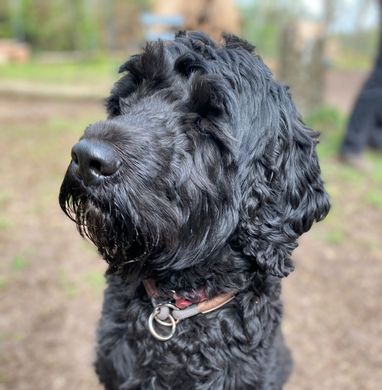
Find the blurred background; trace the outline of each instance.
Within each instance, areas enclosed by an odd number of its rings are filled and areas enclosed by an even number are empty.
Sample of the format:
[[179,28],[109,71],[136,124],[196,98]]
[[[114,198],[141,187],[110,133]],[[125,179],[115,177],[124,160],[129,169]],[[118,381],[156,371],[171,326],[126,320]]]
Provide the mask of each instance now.
[[[321,142],[318,148],[323,174],[333,205],[330,215],[303,238],[295,253],[296,271],[284,281],[285,320],[283,325],[287,340],[293,351],[296,367],[286,389],[377,390],[382,389],[382,249],[382,150],[363,147],[356,162],[340,158],[339,151],[355,99],[377,62],[380,32],[379,3],[375,0],[192,0],[0,0],[0,325],[0,389],[99,389],[92,367],[95,328],[101,306],[105,266],[92,247],[78,236],[74,226],[59,209],[57,199],[60,184],[70,159],[70,150],[87,124],[105,118],[103,101],[117,77],[118,65],[141,47],[146,39],[166,38],[182,28],[204,30],[218,38],[221,30],[235,32],[255,44],[258,52],[273,71],[276,78],[288,84],[306,122],[321,133]],[[377,111],[382,112],[381,100],[376,99],[366,106],[377,105]],[[381,91],[381,75],[374,86]]]

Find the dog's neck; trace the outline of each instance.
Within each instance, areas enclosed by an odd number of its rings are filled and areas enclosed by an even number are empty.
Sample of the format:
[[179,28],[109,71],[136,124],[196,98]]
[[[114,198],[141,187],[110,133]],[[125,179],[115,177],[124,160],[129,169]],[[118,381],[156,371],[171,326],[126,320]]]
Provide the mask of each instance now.
[[[177,269],[171,266],[167,268],[156,269],[156,255],[152,262],[149,258],[142,262],[132,263],[125,268],[110,267],[108,273],[118,275],[134,290],[141,284],[143,280],[150,279],[155,279],[155,287],[160,295],[164,297],[172,297],[172,292],[176,291],[179,296],[192,302],[198,301],[201,295],[211,298],[220,294],[232,291],[240,291],[246,288],[251,282],[255,274],[261,274],[252,261],[233,249],[227,245],[225,249],[204,259],[197,264],[185,268]],[[121,263],[117,260],[115,264]],[[144,291],[143,295],[148,295]]]
[[[147,294],[151,299],[154,308],[149,320],[148,324],[150,332],[155,338],[161,341],[169,340],[175,334],[176,324],[180,321],[194,316],[198,314],[205,314],[216,310],[224,306],[235,298],[236,291],[229,292],[220,294],[210,299],[207,296],[205,289],[201,289],[196,292],[194,301],[187,299],[177,294],[177,292],[173,291],[170,298],[161,298],[154,279],[145,279],[143,283]],[[171,332],[166,334],[160,333],[154,323],[158,323],[167,327],[171,327]]]
[[249,261],[237,252],[230,249],[216,256],[210,257],[194,266],[177,270],[170,269],[160,272],[156,272],[153,270],[148,270],[139,278],[140,280],[151,279],[155,279],[155,288],[160,296],[171,297],[174,291],[181,297],[191,302],[197,302],[206,297],[209,299],[221,294],[233,291],[240,291],[246,288],[251,282],[256,271],[253,267],[253,263]]
[[174,290],[172,290],[167,294],[162,293],[157,289],[155,279],[151,278],[143,280],[143,283],[147,294],[150,298],[158,300],[172,300],[175,306],[179,309],[183,309],[188,307],[194,304],[198,304],[207,300],[208,298],[205,288],[201,288],[188,294],[187,293],[187,298],[181,295]]

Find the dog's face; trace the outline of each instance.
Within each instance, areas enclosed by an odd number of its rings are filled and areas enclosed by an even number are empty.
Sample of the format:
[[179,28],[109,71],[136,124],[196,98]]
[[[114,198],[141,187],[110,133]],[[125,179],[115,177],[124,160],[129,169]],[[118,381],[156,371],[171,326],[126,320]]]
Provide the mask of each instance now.
[[110,270],[125,273],[147,271],[180,270],[199,264],[212,256],[221,256],[226,250],[238,252],[261,269],[279,276],[286,275],[292,268],[289,257],[299,235],[308,230],[313,222],[324,218],[330,206],[323,188],[314,147],[316,135],[302,124],[286,90],[273,81],[269,71],[259,58],[253,55],[251,46],[235,37],[226,35],[224,44],[218,46],[201,33],[181,33],[174,41],[149,44],[142,55],[133,56],[120,70],[127,73],[116,83],[107,102],[108,119],[89,126],[79,142],[72,148],[72,159],[60,190],[60,206],[76,223],[81,233],[87,235],[110,265]]

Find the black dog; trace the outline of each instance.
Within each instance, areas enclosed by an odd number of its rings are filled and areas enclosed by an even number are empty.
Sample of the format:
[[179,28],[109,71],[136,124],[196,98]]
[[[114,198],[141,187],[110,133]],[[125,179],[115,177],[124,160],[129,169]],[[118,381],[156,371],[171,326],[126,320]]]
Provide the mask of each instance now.
[[254,52],[254,47],[234,36],[225,35],[223,44],[215,44],[206,34],[182,31],[173,41],[150,43],[142,54],[134,56],[119,69],[126,74],[115,84],[107,103],[108,119],[89,126],[78,144],[73,147],[72,160],[61,188],[60,206],[75,221],[80,232],[92,241],[109,265],[107,289],[99,328],[96,369],[102,383],[110,389],[281,389],[290,372],[291,360],[280,331],[282,308],[280,297],[281,278],[286,276],[294,269],[290,257],[299,236],[310,229],[313,222],[322,220],[330,208],[322,183],[315,148],[318,135],[302,123],[286,88],[275,82],[269,70]]

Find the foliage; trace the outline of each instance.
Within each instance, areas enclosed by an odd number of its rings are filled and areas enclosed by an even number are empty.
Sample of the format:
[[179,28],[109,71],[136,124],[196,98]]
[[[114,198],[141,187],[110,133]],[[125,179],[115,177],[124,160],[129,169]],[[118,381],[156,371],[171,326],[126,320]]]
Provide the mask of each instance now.
[[149,0],[18,0],[0,0],[0,38],[8,38],[12,37],[30,43],[35,50],[91,50],[104,48],[107,42],[106,35],[112,30],[116,30],[118,22],[123,22],[127,29],[132,22],[136,23],[137,15],[148,6]]
[[279,39],[281,29],[287,18],[291,13],[290,9],[281,8],[276,1],[263,2],[258,1],[249,6],[243,7],[241,8],[243,24],[242,31],[242,36],[246,39],[256,44],[262,56],[267,57],[276,58],[279,48]]
[[0,38],[11,38],[12,36],[12,30],[10,20],[10,10],[6,1],[4,0],[0,0]]
[[[81,0],[54,0],[50,1],[40,0],[18,0],[19,7],[11,7],[11,14],[14,26],[19,26],[14,33],[17,38],[24,40],[39,48],[54,50],[63,50],[90,49],[92,44],[97,38],[97,27],[95,21],[90,22],[91,11],[89,6],[85,6],[87,3]],[[91,29],[91,38],[89,38],[89,32]]]
[[321,133],[320,142],[318,149],[321,158],[324,158],[336,155],[344,129],[346,119],[345,115],[334,108],[329,106],[323,106],[309,113],[305,119],[308,125]]
[[[316,19],[309,12],[309,7],[305,6],[303,1],[281,0],[257,1],[250,2],[244,2],[241,8],[242,18],[242,33],[243,37],[257,45],[262,56],[270,58],[277,58],[279,53],[280,43],[280,38],[283,27],[289,22],[291,18],[303,19],[307,21]],[[355,69],[359,68],[364,69],[370,67],[371,60],[374,56],[377,45],[378,31],[378,27],[358,28],[355,26],[347,32],[336,32],[332,31],[331,27],[335,26],[341,15],[346,4],[343,0],[337,0],[334,2],[327,0],[326,5],[328,8],[321,16],[322,20],[328,22],[328,38],[329,54],[331,63],[340,68]],[[358,6],[360,10],[371,4],[369,0],[358,0],[357,4],[353,4],[352,7]],[[360,13],[358,23],[361,23],[362,16]]]
[[331,37],[331,42],[341,49],[341,55],[337,55],[334,59],[334,65],[339,69],[344,69],[348,70],[361,69],[369,70],[371,68],[373,60],[375,56],[378,43],[378,31],[377,27],[372,29],[352,34],[336,34]]

